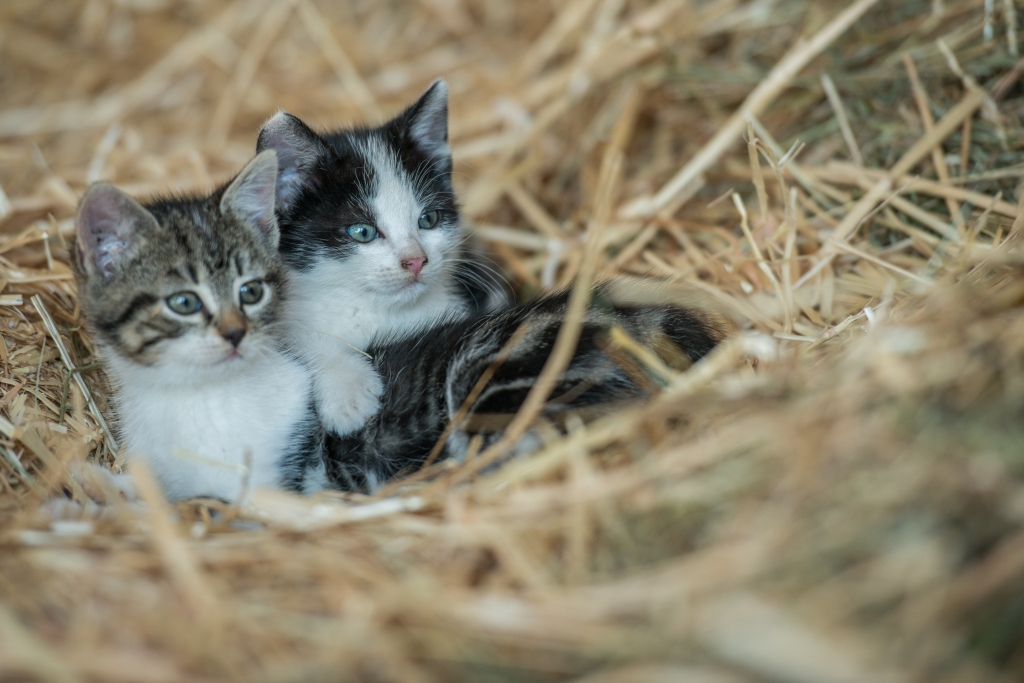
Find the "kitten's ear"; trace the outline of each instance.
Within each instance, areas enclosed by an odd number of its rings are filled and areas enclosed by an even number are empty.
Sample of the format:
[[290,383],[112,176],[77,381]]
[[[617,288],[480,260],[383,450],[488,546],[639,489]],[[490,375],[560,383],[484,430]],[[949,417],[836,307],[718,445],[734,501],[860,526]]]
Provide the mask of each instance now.
[[260,153],[248,163],[225,191],[220,202],[220,210],[223,215],[231,214],[253,228],[261,240],[276,252],[280,236],[275,211],[275,198],[278,175],[278,159],[275,150],[269,149]]
[[310,172],[316,164],[324,150],[324,145],[317,134],[298,118],[281,110],[263,126],[258,137],[257,148],[258,153],[271,149],[276,151],[278,163],[277,192],[277,205],[279,210],[287,211],[291,208],[303,189],[310,181]]
[[106,280],[116,273],[123,265],[132,251],[133,246],[145,232],[158,230],[159,226],[152,214],[124,192],[108,183],[97,183],[88,188],[79,205],[76,221],[76,240],[78,255],[78,264],[83,273],[90,275],[100,274]]
[[449,157],[451,153],[448,143],[448,85],[443,79],[438,79],[425,91],[423,95],[399,117],[404,120],[410,138],[422,151],[432,157]]

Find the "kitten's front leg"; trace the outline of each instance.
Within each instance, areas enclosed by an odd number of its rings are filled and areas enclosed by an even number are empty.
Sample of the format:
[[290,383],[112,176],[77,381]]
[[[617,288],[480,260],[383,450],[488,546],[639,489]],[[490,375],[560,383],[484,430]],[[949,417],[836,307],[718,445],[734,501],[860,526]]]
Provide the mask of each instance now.
[[86,496],[97,504],[107,506],[112,505],[117,499],[131,503],[139,500],[131,477],[127,474],[116,474],[105,467],[94,462],[74,461],[68,464],[68,475],[77,482]]
[[380,406],[380,398],[384,388],[382,380],[369,360],[346,348],[328,358],[321,358],[316,371],[317,409],[325,428],[342,435],[358,430],[376,413]]

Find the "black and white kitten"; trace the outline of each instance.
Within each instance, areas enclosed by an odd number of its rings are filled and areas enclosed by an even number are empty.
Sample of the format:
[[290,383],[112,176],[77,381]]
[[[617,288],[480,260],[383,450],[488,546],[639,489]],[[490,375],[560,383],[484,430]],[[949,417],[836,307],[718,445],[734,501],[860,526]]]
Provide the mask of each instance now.
[[444,80],[437,81],[407,110],[379,127],[346,129],[320,135],[294,116],[281,111],[262,128],[256,150],[275,149],[279,162],[277,205],[281,234],[281,251],[293,283],[293,302],[286,313],[296,351],[315,368],[317,401],[323,421],[332,431],[344,434],[360,428],[377,409],[384,385],[363,352],[374,337],[407,333],[440,316],[463,317],[504,297],[500,288],[486,288],[486,268],[462,256],[459,212],[451,181],[452,160],[447,138],[448,89]]
[[171,500],[205,496],[235,501],[247,476],[251,487],[282,487],[297,462],[303,463],[303,482],[312,485],[322,431],[312,407],[312,382],[308,369],[285,350],[280,335],[280,321],[285,305],[285,275],[277,256],[279,236],[274,206],[278,162],[273,151],[257,155],[231,183],[207,196],[160,199],[141,204],[108,183],[92,185],[83,197],[78,212],[75,268],[82,311],[112,383],[119,436],[129,458],[145,458]]

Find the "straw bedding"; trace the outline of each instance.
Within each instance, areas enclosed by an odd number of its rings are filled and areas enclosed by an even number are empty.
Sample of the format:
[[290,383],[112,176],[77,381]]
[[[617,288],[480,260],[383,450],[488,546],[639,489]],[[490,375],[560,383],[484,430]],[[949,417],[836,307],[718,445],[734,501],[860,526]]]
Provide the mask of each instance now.
[[[317,0],[10,2],[0,4],[0,488],[0,679],[16,681],[711,681],[1013,681],[1024,676],[1024,257],[1019,245],[1024,95],[1013,0],[858,2],[786,0],[438,0],[328,3]],[[280,106],[322,126],[374,120],[398,110],[439,74],[450,80],[457,184],[471,231],[492,249],[522,295],[625,272],[689,285],[690,297],[732,319],[737,334],[685,374],[651,367],[665,388],[647,405],[574,425],[535,456],[490,472],[440,463],[373,498],[260,495],[242,509],[213,501],[168,506],[144,476],[137,481],[144,505],[96,505],[97,487],[67,474],[86,459],[117,468],[117,452],[101,421],[108,391],[82,329],[66,259],[75,202],[88,181],[107,178],[138,194],[208,188],[248,159],[260,123]]]

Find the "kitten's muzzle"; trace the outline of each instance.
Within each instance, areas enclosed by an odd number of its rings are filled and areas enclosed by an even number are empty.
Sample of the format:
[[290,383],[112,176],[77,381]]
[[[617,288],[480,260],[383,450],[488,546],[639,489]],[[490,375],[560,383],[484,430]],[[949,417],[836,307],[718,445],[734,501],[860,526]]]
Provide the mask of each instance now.
[[221,336],[230,343],[231,343],[233,347],[237,348],[244,337],[246,333],[246,329],[243,327],[239,328],[233,328],[226,330],[220,332]]
[[401,262],[402,267],[412,273],[414,277],[418,277],[423,267],[428,261],[427,257],[425,256],[419,256],[403,259]]
[[247,332],[247,326],[243,317],[238,312],[230,311],[223,316],[218,325],[218,332],[222,338],[229,342],[234,348],[238,347]]

